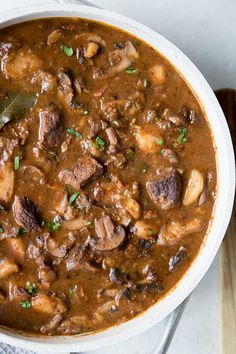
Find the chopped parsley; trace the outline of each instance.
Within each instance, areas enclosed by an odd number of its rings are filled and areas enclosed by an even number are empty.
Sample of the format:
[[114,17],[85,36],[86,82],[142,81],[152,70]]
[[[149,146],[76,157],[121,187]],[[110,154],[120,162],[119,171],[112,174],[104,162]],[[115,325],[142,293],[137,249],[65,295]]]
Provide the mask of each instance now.
[[55,221],[50,222],[52,223],[47,223],[48,229],[51,231],[55,231],[53,232],[59,231],[60,227],[61,227],[60,223],[59,223]]
[[72,205],[74,201],[75,201],[79,194],[80,193],[76,192],[69,198],[69,204]]
[[106,141],[104,141],[101,137],[97,136],[96,139],[96,143],[97,143],[99,147],[104,147],[106,145]]
[[141,162],[140,167],[141,172],[146,173],[148,169],[148,167],[146,163],[145,162]]
[[136,73],[136,69],[134,67],[130,67],[126,69],[125,72],[130,75],[135,74]]
[[160,149],[159,154],[162,156],[164,154],[164,150],[162,149]]
[[14,168],[15,170],[19,170],[20,166],[20,161],[21,159],[19,155],[17,155],[16,157],[15,155],[14,162]]
[[72,128],[68,128],[66,129],[68,134],[74,135],[79,138],[82,139],[83,137],[81,133]]
[[129,160],[133,160],[134,156],[134,151],[130,149],[130,151],[129,149],[126,153],[126,155]]
[[157,138],[156,142],[158,145],[162,145],[164,143],[164,139],[160,137],[158,138]]
[[156,233],[155,230],[151,229],[148,229],[147,234],[150,236],[155,234]]
[[21,307],[25,309],[29,309],[31,307],[31,303],[27,300],[24,300],[20,302]]
[[21,236],[23,236],[27,231],[22,227],[20,227],[18,231],[18,235]]
[[74,53],[74,51],[72,47],[69,47],[63,43],[62,43],[60,47],[61,50],[66,56],[71,57]]
[[188,141],[188,138],[186,136],[187,132],[187,128],[181,128],[179,131],[179,135],[177,139],[177,142],[182,143],[184,143]]
[[88,226],[92,224],[92,221],[88,220],[86,222],[85,220],[84,226]]
[[31,295],[34,295],[37,291],[36,285],[29,282],[26,283],[26,288],[27,292]]
[[0,233],[3,233],[4,231],[4,230],[2,226],[0,226]]

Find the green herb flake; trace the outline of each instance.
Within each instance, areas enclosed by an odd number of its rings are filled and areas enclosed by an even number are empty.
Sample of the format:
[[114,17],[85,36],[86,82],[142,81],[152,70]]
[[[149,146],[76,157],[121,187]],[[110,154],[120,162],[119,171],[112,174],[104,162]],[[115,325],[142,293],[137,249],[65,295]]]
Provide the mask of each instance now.
[[84,226],[88,226],[92,224],[92,221],[88,220],[86,222],[85,220]]
[[134,151],[132,150],[128,150],[126,153],[126,155],[129,160],[133,160],[134,158]]
[[187,128],[181,128],[179,131],[179,136],[177,138],[177,142],[181,143],[185,143],[189,140],[188,139],[186,136],[187,132]]
[[99,146],[100,147],[104,147],[106,145],[106,141],[104,141],[101,137],[97,136],[96,138],[96,142]]
[[81,113],[84,115],[88,115],[89,113],[89,111],[87,110],[85,110]]
[[0,226],[0,233],[3,233],[4,231],[4,230],[2,226]]
[[19,170],[20,166],[20,161],[21,159],[19,155],[17,155],[16,157],[15,155],[14,162],[14,167],[15,171]]
[[162,149],[160,149],[159,154],[162,156],[164,154],[164,150]]
[[157,137],[156,143],[159,145],[163,145],[164,141],[164,139],[160,137],[158,139]]
[[22,236],[26,233],[28,232],[22,227],[20,227],[18,231],[18,235],[21,236]]
[[60,47],[61,50],[66,56],[71,57],[74,53],[74,51],[72,47],[69,47],[63,43],[62,43]]
[[26,288],[27,292],[31,295],[34,295],[37,291],[36,285],[29,282],[26,283]]
[[154,235],[156,234],[155,230],[151,229],[148,229],[147,233],[149,236]]
[[146,173],[148,171],[148,167],[146,163],[142,162],[141,161],[140,168],[141,172]]
[[31,303],[27,300],[24,300],[20,302],[21,307],[25,309],[29,309],[31,307]]
[[72,128],[68,128],[66,129],[68,134],[74,135],[79,138],[82,139],[83,137],[81,133]]
[[52,223],[47,223],[48,229],[51,231],[55,231],[53,232],[59,231],[60,227],[61,227],[60,223],[59,223],[55,221],[50,222]]
[[69,198],[69,204],[72,205],[74,201],[75,201],[79,194],[80,193],[76,192]]
[[126,69],[125,72],[130,75],[132,75],[136,73],[136,68],[132,67],[130,67]]

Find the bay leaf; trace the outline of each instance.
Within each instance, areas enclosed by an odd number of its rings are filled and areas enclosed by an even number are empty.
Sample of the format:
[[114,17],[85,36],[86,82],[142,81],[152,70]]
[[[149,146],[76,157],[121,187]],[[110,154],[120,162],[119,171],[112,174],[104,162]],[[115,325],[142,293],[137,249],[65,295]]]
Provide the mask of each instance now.
[[30,109],[35,103],[37,98],[36,94],[23,92],[22,91],[18,92],[13,91],[15,92],[9,92],[4,96],[0,96],[0,129],[2,129],[5,124],[13,120],[22,118],[26,112],[30,110]]

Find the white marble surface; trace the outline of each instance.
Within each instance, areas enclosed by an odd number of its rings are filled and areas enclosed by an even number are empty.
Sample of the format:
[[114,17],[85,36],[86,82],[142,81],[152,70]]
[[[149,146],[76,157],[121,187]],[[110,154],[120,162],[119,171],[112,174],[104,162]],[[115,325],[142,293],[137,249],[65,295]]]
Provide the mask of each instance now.
[[[186,0],[168,0],[162,1],[156,0],[89,0],[104,8],[124,14],[141,22],[158,31],[185,52],[200,69],[214,89],[222,87],[236,87],[236,72],[235,68],[236,58],[236,0],[200,0],[196,1]],[[173,341],[167,354],[219,354],[219,258],[217,258],[204,278],[194,292],[186,308],[177,330]],[[132,340],[129,344],[119,346],[96,352],[98,354],[154,354],[154,348],[145,350],[138,345],[140,338]],[[24,3],[31,4],[35,0],[10,0],[6,1],[0,0],[0,11]],[[142,337],[141,341],[148,344],[155,334],[152,329]],[[41,3],[48,3],[48,0],[40,0]]]

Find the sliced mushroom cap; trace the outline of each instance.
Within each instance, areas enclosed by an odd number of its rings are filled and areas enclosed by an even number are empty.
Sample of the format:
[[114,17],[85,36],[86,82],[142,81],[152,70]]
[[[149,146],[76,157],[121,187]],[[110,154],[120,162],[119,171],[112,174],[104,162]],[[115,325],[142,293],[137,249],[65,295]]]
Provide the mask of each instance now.
[[102,46],[102,47],[106,47],[106,43],[102,38],[102,37],[95,33],[90,32],[86,32],[81,34],[80,34],[76,36],[76,39],[80,41],[93,42],[94,42]]
[[108,69],[106,73],[102,76],[103,79],[110,78],[123,71],[127,69],[139,56],[139,55],[136,49],[133,44],[129,41],[128,41],[124,43],[124,48],[120,50],[116,49],[113,54],[117,54],[120,58],[119,62]]
[[185,192],[183,200],[183,204],[186,206],[188,206],[192,204],[197,201],[204,189],[204,177],[202,173],[196,169],[193,169],[190,176]]
[[48,334],[55,330],[59,325],[63,319],[63,315],[61,314],[57,314],[47,323],[46,324],[41,326],[40,331],[40,332],[44,334]]
[[52,31],[48,36],[47,41],[47,45],[49,45],[50,46],[58,41],[62,35],[62,33],[63,33],[61,29],[56,29]]
[[108,251],[117,248],[124,241],[125,237],[125,232],[122,226],[120,226],[120,225],[115,228],[111,218],[111,217],[107,215],[97,220],[96,218],[95,223],[95,228],[97,235],[100,238],[94,246],[96,250],[103,251]]

